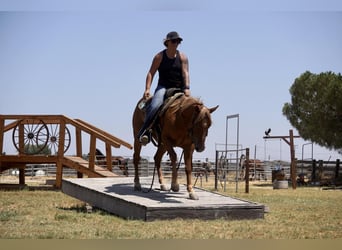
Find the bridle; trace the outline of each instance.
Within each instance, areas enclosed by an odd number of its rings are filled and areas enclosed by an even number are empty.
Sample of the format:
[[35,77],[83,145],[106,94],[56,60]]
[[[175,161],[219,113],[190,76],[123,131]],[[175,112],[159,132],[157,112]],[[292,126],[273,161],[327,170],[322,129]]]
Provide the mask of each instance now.
[[193,131],[196,126],[197,123],[202,122],[202,120],[206,118],[206,113],[205,115],[206,110],[204,106],[202,104],[201,107],[200,112],[198,112],[196,116],[196,114],[193,115],[192,121],[192,125],[189,129],[188,132],[189,130],[189,136],[190,136],[193,143],[194,143],[194,133]]

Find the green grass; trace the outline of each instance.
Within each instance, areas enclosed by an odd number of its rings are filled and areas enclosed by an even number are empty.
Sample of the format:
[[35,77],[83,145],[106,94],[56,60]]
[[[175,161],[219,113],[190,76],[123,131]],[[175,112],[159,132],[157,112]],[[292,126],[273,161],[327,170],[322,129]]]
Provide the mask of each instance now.
[[[199,220],[186,220],[182,219],[147,222],[135,220],[126,220],[96,209],[88,213],[84,203],[68,196],[59,191],[30,191],[26,189],[19,191],[0,191],[0,238],[5,239],[134,239],[342,239],[342,190],[323,190],[316,187],[281,190],[273,190],[271,186],[261,187],[251,184],[249,195],[244,193],[244,188],[241,183],[237,194],[234,184],[230,184],[224,194],[264,204],[269,207],[270,212],[266,214],[264,219],[252,220],[213,220],[209,221]],[[208,189],[212,189],[213,185],[205,183]]]

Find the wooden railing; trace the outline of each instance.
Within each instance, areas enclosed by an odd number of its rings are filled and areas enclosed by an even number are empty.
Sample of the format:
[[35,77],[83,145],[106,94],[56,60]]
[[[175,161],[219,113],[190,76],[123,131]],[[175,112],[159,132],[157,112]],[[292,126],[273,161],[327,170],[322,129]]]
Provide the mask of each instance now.
[[[107,166],[112,166],[112,147],[118,148],[122,146],[132,149],[132,145],[90,124],[79,119],[72,119],[63,115],[0,115],[0,168],[1,166],[1,158],[6,157],[3,153],[4,147],[4,136],[7,131],[12,130],[12,141],[18,152],[17,156],[20,156],[21,163],[31,163],[32,159],[36,158],[34,162],[40,162],[37,157],[43,161],[49,157],[42,157],[41,152],[47,147],[52,144],[57,147],[54,156],[51,156],[49,161],[51,162],[51,157],[55,157],[57,166],[57,175],[62,175],[62,160],[66,151],[70,145],[71,137],[68,126],[73,126],[75,131],[76,156],[81,158],[83,154],[82,141],[82,134],[85,133],[90,136],[90,147],[87,153],[89,152],[89,170],[94,171],[95,161],[96,141],[99,140],[105,143],[106,153],[106,158]],[[48,124],[53,124],[57,125],[58,131],[49,131]],[[30,146],[33,148],[33,152],[27,151]],[[31,146],[31,143],[36,144]]]

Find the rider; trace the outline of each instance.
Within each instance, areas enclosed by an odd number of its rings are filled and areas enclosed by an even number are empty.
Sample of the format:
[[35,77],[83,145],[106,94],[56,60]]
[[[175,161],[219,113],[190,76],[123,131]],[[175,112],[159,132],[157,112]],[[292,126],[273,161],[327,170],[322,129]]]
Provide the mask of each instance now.
[[151,133],[147,130],[154,118],[158,110],[163,103],[166,90],[170,88],[181,88],[186,96],[190,96],[190,87],[189,74],[188,59],[185,54],[177,50],[178,45],[182,42],[182,39],[177,32],[173,31],[168,33],[164,41],[165,49],[154,56],[151,66],[147,74],[146,79],[145,89],[143,97],[146,101],[150,96],[150,90],[153,78],[158,69],[159,76],[158,85],[155,91],[150,104],[146,108],[146,114],[144,123],[138,135],[139,142],[145,145],[151,140]]

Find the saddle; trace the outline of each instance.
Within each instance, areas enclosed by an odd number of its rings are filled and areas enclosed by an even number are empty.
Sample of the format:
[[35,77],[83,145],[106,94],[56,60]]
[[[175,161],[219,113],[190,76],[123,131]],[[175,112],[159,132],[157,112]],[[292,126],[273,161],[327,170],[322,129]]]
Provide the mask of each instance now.
[[[149,130],[152,132],[154,132],[158,139],[157,138],[158,142],[160,137],[161,132],[161,128],[160,126],[159,119],[165,112],[172,103],[180,97],[184,95],[184,93],[181,89],[177,88],[171,88],[166,90],[166,92],[164,96],[164,101],[160,108],[158,110],[155,116],[147,130]],[[158,144],[154,139],[152,136],[152,143],[156,146],[158,146]],[[146,104],[148,105],[151,101],[151,97],[147,102]]]

